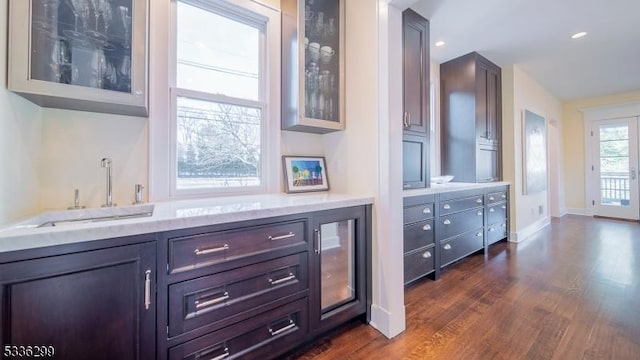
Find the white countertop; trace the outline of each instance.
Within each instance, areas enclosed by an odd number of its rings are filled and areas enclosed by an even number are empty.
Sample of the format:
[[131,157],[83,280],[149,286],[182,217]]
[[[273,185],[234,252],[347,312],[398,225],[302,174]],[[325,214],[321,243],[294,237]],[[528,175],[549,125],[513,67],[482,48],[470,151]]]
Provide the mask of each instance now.
[[510,185],[509,182],[500,181],[502,182],[478,183],[474,183],[452,182],[442,184],[438,184],[432,183],[430,188],[424,188],[407,190],[403,191],[403,197],[409,197],[423,195],[428,195],[433,194],[467,190],[478,189],[500,186]]
[[[374,198],[331,193],[313,193],[309,194],[274,194],[226,197],[189,200],[172,201],[153,203],[154,209],[152,216],[146,217],[98,222],[72,224],[56,227],[35,228],[33,224],[41,222],[41,219],[54,217],[65,212],[45,213],[13,225],[0,229],[0,252],[7,252],[56,245],[150,233],[202,226],[318,211],[373,203]],[[73,212],[88,213],[91,209],[85,210],[68,210]]]

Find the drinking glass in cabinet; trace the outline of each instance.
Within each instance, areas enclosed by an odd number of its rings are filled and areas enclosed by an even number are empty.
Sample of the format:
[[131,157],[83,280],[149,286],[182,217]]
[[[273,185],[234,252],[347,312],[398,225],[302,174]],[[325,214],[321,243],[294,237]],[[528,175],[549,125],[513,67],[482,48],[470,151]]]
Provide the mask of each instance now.
[[344,129],[344,73],[345,67],[344,44],[345,0],[281,0],[282,14],[282,54],[283,84],[288,84],[282,88],[282,129],[287,130],[317,133],[325,133]]
[[31,79],[123,92],[131,92],[131,45],[132,41],[130,12],[133,0],[33,0],[31,9],[33,21],[31,27]]

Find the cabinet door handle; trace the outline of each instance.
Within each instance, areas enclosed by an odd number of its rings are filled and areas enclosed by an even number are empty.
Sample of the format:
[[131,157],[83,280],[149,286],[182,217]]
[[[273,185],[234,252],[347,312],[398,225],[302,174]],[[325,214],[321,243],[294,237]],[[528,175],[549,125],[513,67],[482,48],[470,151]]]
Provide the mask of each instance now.
[[144,300],[145,310],[149,310],[151,303],[151,270],[147,270],[145,271],[144,290]]
[[315,234],[314,243],[314,252],[319,255],[320,253],[320,230],[318,229],[314,229]]
[[225,291],[222,295],[222,296],[206,301],[201,302],[198,300],[195,301],[195,305],[196,309],[198,309],[205,308],[218,303],[229,299],[230,298],[229,293]]
[[443,222],[444,225],[450,225],[451,223],[451,221],[449,219],[445,219]]
[[282,333],[295,327],[297,325],[292,321],[294,320],[289,320],[289,324],[285,326],[280,329],[274,331],[271,327],[269,327],[269,331],[272,337]]
[[293,237],[295,236],[295,233],[291,232],[288,233],[288,234],[277,236],[268,236],[268,239],[273,241],[274,240],[281,240]]
[[428,231],[432,229],[430,225],[431,224],[425,224],[422,229],[425,231]]
[[496,211],[495,210],[494,208],[490,208],[489,211],[490,212],[492,213]]
[[430,214],[431,212],[430,208],[428,207],[427,207],[423,209],[422,213],[425,214]]
[[484,203],[483,202],[482,198],[478,198],[476,201],[476,203],[480,204]]
[[447,209],[447,210],[451,208],[452,207],[448,204],[444,204],[443,207],[443,209]]
[[451,245],[449,244],[445,244],[443,247],[444,250],[448,250],[452,249]]
[[489,201],[493,201],[496,199],[492,196],[490,196],[489,199]]
[[481,210],[477,212],[476,215],[478,216],[482,216],[483,215],[483,211]]
[[422,258],[427,259],[432,257],[432,255],[430,251],[425,251],[427,252],[423,253]]
[[288,276],[275,280],[274,280],[270,278],[268,280],[271,285],[275,285],[286,282],[290,280],[295,279],[296,277],[293,273],[289,273]]
[[204,255],[218,252],[225,251],[229,249],[229,245],[227,244],[225,244],[221,247],[213,248],[201,250],[199,249],[195,249],[194,253],[197,255]]
[[410,128],[411,124],[410,118],[410,114],[409,112],[405,112],[404,114],[403,121],[404,128]]

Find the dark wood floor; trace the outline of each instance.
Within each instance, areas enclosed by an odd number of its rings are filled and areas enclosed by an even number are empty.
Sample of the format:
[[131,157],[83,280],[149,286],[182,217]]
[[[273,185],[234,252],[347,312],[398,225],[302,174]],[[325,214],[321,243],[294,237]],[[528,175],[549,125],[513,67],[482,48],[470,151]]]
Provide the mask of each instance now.
[[640,225],[636,223],[565,215],[562,219],[553,219],[551,226],[519,245],[502,242],[492,245],[489,256],[475,255],[446,269],[438,281],[422,280],[405,291],[406,317],[406,331],[390,341],[374,329],[359,322],[352,323],[290,358],[295,359],[573,359],[640,359]]

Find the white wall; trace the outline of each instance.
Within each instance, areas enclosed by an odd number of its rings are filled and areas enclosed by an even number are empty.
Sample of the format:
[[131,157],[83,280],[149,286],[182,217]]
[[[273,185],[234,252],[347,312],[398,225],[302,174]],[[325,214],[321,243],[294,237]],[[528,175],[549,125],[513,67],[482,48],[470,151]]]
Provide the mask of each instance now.
[[[40,183],[41,210],[56,209],[64,209],[73,204],[73,189],[79,189],[81,204],[90,207],[99,207],[106,202],[106,170],[100,167],[100,160],[105,157],[112,159],[113,201],[119,205],[130,205],[134,199],[134,184],[143,184],[146,188],[148,183],[148,123],[146,118],[142,118],[44,108],[42,112],[41,178]],[[147,191],[143,189],[143,198],[147,200]]]
[[[511,231],[510,240],[515,241],[521,241],[534,232],[549,223],[549,191],[544,191],[537,194],[523,195],[523,156],[522,113],[525,108],[544,117],[547,122],[552,119],[556,120],[561,118],[562,108],[560,101],[522,70],[516,66],[509,66],[502,69],[503,101],[503,146],[502,150],[504,171],[504,178],[512,184],[510,193],[511,197],[510,203],[511,207],[510,220]],[[558,174],[562,169],[551,169],[548,163],[547,175],[550,180],[549,173]],[[548,188],[560,186],[556,181],[563,176],[556,176],[552,184],[548,184]],[[549,150],[560,155],[557,141]],[[546,156],[549,164],[550,156]],[[542,214],[538,211],[542,206]],[[559,136],[554,134],[554,138]]]
[[[10,92],[6,88],[7,30],[6,22],[2,20],[0,30],[0,93],[0,226],[9,223],[38,211],[39,203],[38,190],[41,123],[41,112],[39,107],[20,97]],[[0,6],[0,19],[7,19],[7,1],[1,1]]]

